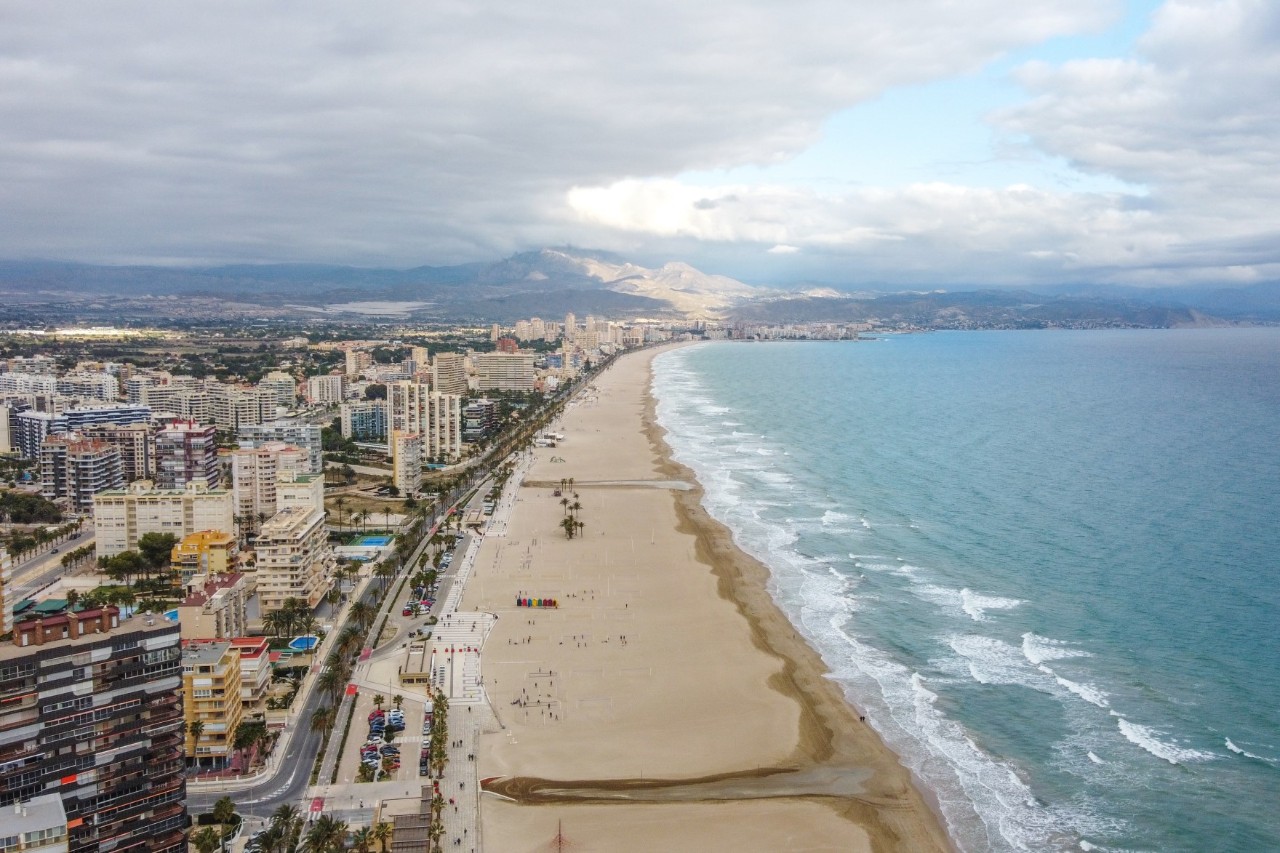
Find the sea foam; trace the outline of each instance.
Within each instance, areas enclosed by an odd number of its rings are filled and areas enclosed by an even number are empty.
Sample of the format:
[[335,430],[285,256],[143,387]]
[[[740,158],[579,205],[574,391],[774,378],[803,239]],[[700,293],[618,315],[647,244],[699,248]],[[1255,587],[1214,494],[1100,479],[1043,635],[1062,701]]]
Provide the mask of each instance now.
[[1024,603],[1021,599],[993,596],[987,596],[976,593],[965,587],[960,593],[963,611],[974,621],[978,622],[987,621],[986,610],[1006,610],[1015,608]]
[[1119,729],[1126,739],[1155,756],[1175,765],[1191,762],[1206,761],[1216,757],[1213,753],[1187,748],[1162,740],[1158,737],[1159,733],[1156,729],[1131,722],[1119,716],[1118,721]]

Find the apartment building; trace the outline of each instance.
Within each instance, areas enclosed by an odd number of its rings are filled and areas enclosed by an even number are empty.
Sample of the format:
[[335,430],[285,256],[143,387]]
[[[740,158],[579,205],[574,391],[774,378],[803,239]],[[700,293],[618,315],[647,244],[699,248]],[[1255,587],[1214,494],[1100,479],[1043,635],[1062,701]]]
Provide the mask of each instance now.
[[[128,850],[132,853],[186,853],[180,655],[178,626],[149,616],[121,620],[117,608],[73,610],[61,602],[48,602],[32,616],[20,615],[14,629],[14,643],[0,647],[0,808],[6,809],[55,791],[64,811],[68,853]],[[6,835],[15,822],[0,816],[0,835]]]
[[45,794],[17,804],[0,818],[0,853],[69,853],[67,819],[61,798],[56,794]]
[[477,388],[481,391],[491,390],[514,391],[532,391],[534,387],[535,371],[533,354],[493,352],[476,354],[472,357],[477,379]]
[[345,353],[345,373],[349,376],[356,376],[373,364],[373,358],[372,353],[366,350],[356,349],[348,349]]
[[217,453],[216,430],[212,425],[206,426],[190,421],[175,421],[156,435],[156,487],[163,489],[180,489],[193,482],[202,482],[210,488],[218,488],[221,477]]
[[324,502],[325,484],[323,475],[300,472],[285,472],[280,474],[276,485],[277,495],[277,511],[297,507],[325,512]]
[[112,423],[86,426],[82,431],[84,437],[108,442],[119,450],[123,475],[126,483],[142,479],[153,479],[156,472],[156,432],[150,423],[139,423],[120,425]]
[[473,443],[481,441],[493,434],[497,425],[497,405],[494,401],[486,399],[477,399],[468,402],[462,411],[462,438],[464,442]]
[[187,583],[188,595],[175,606],[182,640],[205,639],[227,639],[248,635],[247,610],[250,593],[248,577],[237,573],[215,575],[198,575]]
[[210,489],[200,483],[190,483],[182,490],[157,489],[150,481],[138,481],[121,489],[105,491],[94,496],[93,505],[96,549],[99,556],[112,556],[135,548],[139,537],[147,532],[169,533],[181,538],[198,531],[213,530],[231,533],[235,531],[232,493],[228,490]]
[[468,390],[468,384],[465,355],[461,353],[449,352],[436,354],[432,362],[431,371],[431,387],[434,391],[445,394],[462,395],[466,394]]
[[235,573],[238,569],[239,557],[236,537],[230,532],[219,530],[202,530],[184,536],[171,551],[171,564],[180,573],[183,585],[187,587],[199,579]]
[[331,586],[335,563],[334,555],[328,544],[323,511],[298,507],[283,510],[261,526],[256,541],[257,564],[256,571],[260,611],[263,616],[282,607],[286,599],[295,598],[305,602],[309,608],[315,608]]
[[[230,764],[235,729],[243,719],[240,661],[239,651],[229,642],[197,642],[183,643],[181,654],[184,717],[186,728],[184,744],[187,759],[198,766],[220,768]],[[192,732],[192,725],[197,722],[201,725],[198,734]]]
[[[258,388],[266,406],[272,410],[277,409],[291,410],[297,405],[297,396],[298,383],[290,373],[280,371],[271,371],[258,382]],[[274,417],[274,410],[269,412]]]
[[110,489],[117,489],[125,485],[119,449],[104,441],[83,438],[73,433],[61,436],[49,436],[42,442],[40,457],[41,496],[49,500],[67,499],[77,513],[92,510],[94,495]]
[[441,457],[455,458],[460,455],[462,447],[461,424],[461,396],[430,391],[425,383],[413,381],[403,381],[388,384],[388,428],[391,433],[414,434],[421,436],[421,455],[431,458]]
[[244,718],[264,718],[266,713],[266,702],[271,684],[273,668],[271,663],[269,641],[266,637],[235,637],[230,640],[233,647],[238,651],[240,659],[241,693],[242,710]]
[[421,486],[422,472],[423,443],[421,434],[396,432],[391,441],[393,464],[393,483],[402,495],[409,495],[417,492]]
[[277,420],[262,424],[242,426],[237,433],[239,447],[244,448],[257,448],[272,442],[280,442],[293,445],[306,451],[308,458],[308,470],[312,473],[323,473],[321,425],[303,423],[296,420]]
[[385,400],[368,400],[355,402],[343,403],[340,408],[340,423],[342,436],[358,441],[384,442],[388,440],[387,405]]
[[332,405],[342,403],[345,398],[347,383],[347,376],[342,374],[329,374],[331,375],[313,376],[308,378],[306,384],[306,398],[309,403],[317,405]]
[[293,479],[298,473],[309,473],[311,468],[310,456],[304,449],[278,441],[268,441],[257,447],[237,449],[231,453],[232,486],[236,515],[252,527],[256,527],[257,521],[271,517],[279,510],[278,497],[278,483],[283,479]]

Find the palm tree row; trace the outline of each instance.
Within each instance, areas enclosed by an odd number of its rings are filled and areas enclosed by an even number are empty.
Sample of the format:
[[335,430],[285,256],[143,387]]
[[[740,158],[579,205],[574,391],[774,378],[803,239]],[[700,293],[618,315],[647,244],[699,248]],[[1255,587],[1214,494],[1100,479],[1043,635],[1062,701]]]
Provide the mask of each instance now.
[[315,634],[319,624],[307,603],[300,599],[292,597],[285,599],[281,607],[263,617],[264,626],[272,636],[278,637]]

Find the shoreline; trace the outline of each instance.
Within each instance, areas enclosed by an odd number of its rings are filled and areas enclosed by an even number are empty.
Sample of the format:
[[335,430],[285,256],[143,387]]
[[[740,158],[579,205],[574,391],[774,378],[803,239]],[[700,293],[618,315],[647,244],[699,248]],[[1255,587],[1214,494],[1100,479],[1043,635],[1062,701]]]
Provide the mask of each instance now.
[[[939,849],[954,850],[937,801],[874,730],[836,682],[827,677],[831,672],[818,651],[803,637],[769,592],[770,568],[738,546],[731,530],[708,512],[703,504],[705,489],[692,470],[675,460],[665,438],[667,431],[657,419],[651,358],[646,387],[645,430],[670,478],[692,483],[694,488],[674,495],[680,519],[698,537],[700,553],[721,583],[721,595],[734,602],[761,647],[785,660],[785,677],[771,682],[771,688],[792,696],[805,711],[798,751],[810,750],[806,758],[815,763],[838,761],[866,761],[873,755],[874,771],[889,776],[889,795],[925,809],[934,824],[929,841],[942,841]],[[867,819],[878,820],[877,806],[866,807]],[[901,774],[906,780],[902,789],[892,777]],[[904,849],[924,849],[918,840]]]
[[[560,830],[550,815],[572,816],[570,837],[595,849],[648,850],[659,839],[683,849],[954,850],[939,816],[906,769],[830,678],[827,666],[772,599],[767,567],[735,545],[731,532],[702,507],[703,488],[689,469],[674,460],[656,416],[652,359],[672,346],[621,357],[561,416],[570,439],[558,450],[570,464],[551,469],[557,457],[536,451],[517,495],[507,539],[487,540],[480,588],[467,590],[467,609],[494,609],[504,612],[485,647],[485,683],[499,721],[481,740],[482,820],[486,839],[502,840],[497,849],[534,849],[522,839]],[[575,473],[582,485],[588,529],[576,543],[546,535],[560,508],[546,499],[558,473]],[[497,600],[534,583],[565,599],[564,613],[522,614],[531,634],[521,639]],[[507,687],[536,664],[543,677],[551,667],[560,681],[552,693],[539,683]],[[538,717],[505,708],[507,697],[522,710],[533,696],[527,689],[537,688]],[[637,550],[634,534],[646,529],[651,539]]]

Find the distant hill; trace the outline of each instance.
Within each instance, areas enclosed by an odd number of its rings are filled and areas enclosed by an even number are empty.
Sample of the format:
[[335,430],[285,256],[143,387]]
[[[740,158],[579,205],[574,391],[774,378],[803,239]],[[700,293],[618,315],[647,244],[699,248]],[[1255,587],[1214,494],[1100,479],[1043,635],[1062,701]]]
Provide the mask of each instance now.
[[492,263],[389,269],[304,264],[236,265],[196,268],[86,265],[61,262],[0,262],[0,319],[13,323],[129,318],[327,317],[336,319],[465,320],[507,322],[530,316],[556,317],[566,313],[775,322],[878,322],[936,328],[1013,328],[1044,326],[1189,326],[1222,322],[1280,322],[1280,282],[1240,288],[1144,289],[1102,285],[1065,285],[1023,290],[975,289],[956,292],[850,293],[824,287],[800,292],[749,285],[725,276],[708,274],[680,261],[650,269],[609,253],[562,247],[520,253]]

